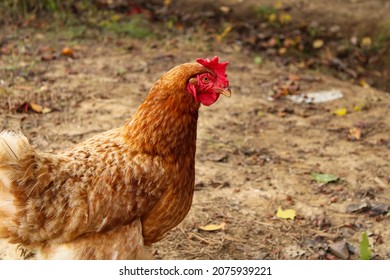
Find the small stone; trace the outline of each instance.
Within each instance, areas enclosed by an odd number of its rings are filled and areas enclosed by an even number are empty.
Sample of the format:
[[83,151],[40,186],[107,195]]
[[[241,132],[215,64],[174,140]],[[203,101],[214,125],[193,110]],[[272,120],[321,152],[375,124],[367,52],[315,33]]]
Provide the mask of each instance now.
[[350,227],[344,226],[339,229],[342,237],[346,238],[350,238],[351,237],[355,234],[356,234],[356,230]]
[[337,257],[334,255],[328,253],[325,255],[325,259],[328,260],[337,260]]
[[341,31],[341,27],[338,25],[334,25],[330,27],[329,30],[331,33],[337,33]]
[[329,248],[330,252],[338,258],[340,259],[347,260],[349,257],[349,253],[348,246],[346,241],[342,240],[329,245]]
[[203,156],[201,157],[202,161],[206,161],[221,162],[225,163],[228,162],[228,153],[226,152],[221,151],[217,151],[217,152],[210,153]]
[[346,212],[349,213],[363,212],[369,209],[369,204],[366,202],[362,202],[358,203],[354,203],[350,204],[346,207]]
[[352,244],[348,243],[347,243],[347,247],[350,254],[355,255],[359,252],[357,250]]
[[383,215],[389,212],[389,205],[384,204],[380,203],[376,204],[374,204],[371,208],[368,215],[373,216]]

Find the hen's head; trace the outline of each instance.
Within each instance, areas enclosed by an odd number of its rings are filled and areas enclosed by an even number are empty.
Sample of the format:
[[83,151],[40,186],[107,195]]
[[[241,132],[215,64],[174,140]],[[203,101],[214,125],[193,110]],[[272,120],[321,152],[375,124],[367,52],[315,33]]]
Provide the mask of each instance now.
[[187,86],[187,90],[194,98],[195,102],[208,106],[212,104],[218,100],[220,94],[230,97],[231,93],[229,86],[229,82],[225,73],[228,62],[218,62],[219,58],[216,56],[212,59],[208,58],[204,59],[197,59],[196,61],[204,67],[205,71],[196,75],[190,79]]

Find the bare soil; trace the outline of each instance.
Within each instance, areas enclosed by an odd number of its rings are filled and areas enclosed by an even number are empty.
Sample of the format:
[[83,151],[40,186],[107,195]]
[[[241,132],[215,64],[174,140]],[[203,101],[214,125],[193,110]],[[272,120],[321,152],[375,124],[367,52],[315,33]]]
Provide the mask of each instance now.
[[[0,59],[0,68],[21,67],[19,75],[0,78],[0,129],[21,129],[38,150],[53,152],[63,150],[95,134],[119,126],[129,119],[154,83],[165,71],[178,64],[216,55],[225,61],[229,61],[228,74],[233,94],[230,99],[222,97],[214,106],[201,108],[198,129],[196,176],[196,188],[192,209],[183,222],[152,248],[156,259],[337,259],[328,246],[343,239],[348,243],[349,259],[358,259],[361,234],[367,231],[373,256],[378,259],[390,259],[390,219],[386,211],[376,211],[390,206],[390,94],[370,88],[359,87],[313,71],[279,66],[267,61],[259,65],[253,63],[253,59],[228,46],[211,46],[198,42],[191,42],[185,38],[175,38],[169,41],[138,40],[126,38],[114,38],[76,42],[54,34],[43,34],[33,30],[6,30],[15,34],[15,45],[24,56],[12,55]],[[291,74],[299,76],[300,93],[337,89],[343,93],[342,99],[316,104],[298,104],[285,97],[272,100],[272,88],[276,83],[286,81]],[[24,102],[33,103],[52,109],[51,113],[18,112],[14,109]],[[16,248],[0,241],[0,259],[24,258]],[[316,183],[311,176],[312,172],[335,174],[340,177],[338,181],[326,184]],[[279,207],[296,210],[295,220],[286,220],[275,217]],[[29,57],[48,52],[47,45],[54,49],[55,57],[47,60],[37,60]],[[74,48],[74,58],[58,55],[65,45]],[[212,224],[222,228],[215,231],[202,231],[199,227]],[[333,113],[337,108],[346,108],[349,112],[344,116],[338,116]],[[28,34],[28,45],[22,42]]]

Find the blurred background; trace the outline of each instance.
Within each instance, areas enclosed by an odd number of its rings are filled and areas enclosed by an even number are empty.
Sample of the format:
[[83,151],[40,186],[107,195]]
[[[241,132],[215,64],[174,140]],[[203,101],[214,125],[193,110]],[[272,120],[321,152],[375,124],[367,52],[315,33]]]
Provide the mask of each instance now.
[[[363,85],[367,84],[385,90],[390,90],[389,71],[390,57],[389,53],[390,31],[390,2],[385,0],[331,0],[327,1],[313,0],[292,0],[288,1],[272,0],[255,1],[251,0],[206,1],[176,0],[145,1],[125,0],[71,0],[67,1],[53,0],[3,0],[0,4],[0,24],[6,25],[37,28],[44,30],[66,29],[70,36],[86,38],[112,33],[118,36],[128,36],[138,38],[153,36],[160,40],[178,34],[187,34],[188,40],[199,38],[203,41],[213,43],[222,41],[239,51],[251,53],[254,57],[255,62],[260,63],[265,59],[272,59],[283,65],[293,64],[303,68],[319,69],[345,80],[352,80]],[[7,43],[3,33],[0,43],[0,53],[7,53]]]

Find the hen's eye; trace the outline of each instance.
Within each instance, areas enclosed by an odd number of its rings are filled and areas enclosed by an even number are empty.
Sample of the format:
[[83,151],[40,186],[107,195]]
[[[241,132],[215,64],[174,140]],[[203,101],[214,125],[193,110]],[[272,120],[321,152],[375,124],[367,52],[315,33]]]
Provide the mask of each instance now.
[[211,82],[210,81],[210,80],[207,76],[203,76],[205,77],[202,77],[202,82],[207,83]]

